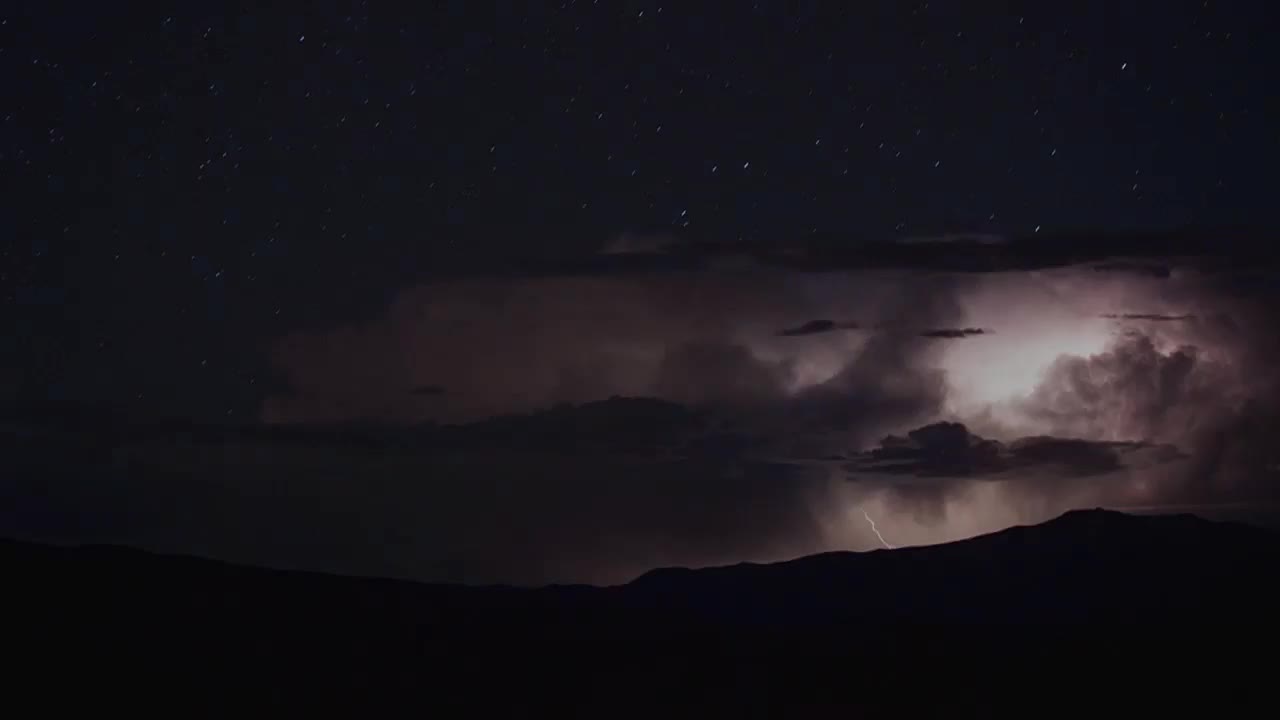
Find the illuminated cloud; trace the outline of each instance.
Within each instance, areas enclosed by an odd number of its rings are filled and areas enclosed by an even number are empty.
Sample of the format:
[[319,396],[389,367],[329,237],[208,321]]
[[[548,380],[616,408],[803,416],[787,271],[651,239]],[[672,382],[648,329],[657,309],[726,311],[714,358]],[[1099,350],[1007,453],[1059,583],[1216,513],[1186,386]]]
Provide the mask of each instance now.
[[1198,348],[1187,345],[1161,351],[1152,337],[1141,334],[1120,335],[1106,351],[1088,356],[1062,356],[1048,368],[1041,384],[1018,405],[1029,419],[1053,433],[1102,439],[1168,437],[1193,428],[1196,417],[1207,409],[1217,406],[1238,390],[1225,367],[1205,362]]
[[[470,468],[446,496],[421,498],[442,508],[483,505],[485,493],[503,492],[542,513],[538,519],[501,516],[517,530],[494,529],[494,548],[517,536],[537,539],[538,549],[470,551],[450,562],[475,569],[514,568],[536,556],[563,558],[540,572],[568,579],[616,577],[645,566],[759,559],[829,549],[878,547],[860,508],[896,546],[940,541],[1046,518],[1077,505],[1151,505],[1276,497],[1275,408],[1280,407],[1280,342],[1273,331],[1276,305],[1240,290],[1231,277],[1171,265],[1171,273],[1099,272],[1089,265],[1021,273],[855,270],[801,271],[815,256],[797,254],[747,266],[695,266],[705,250],[689,245],[649,251],[651,258],[681,257],[676,266],[639,271],[629,255],[600,272],[493,279],[456,279],[407,290],[382,316],[354,327],[296,333],[276,344],[277,359],[291,390],[271,397],[263,416],[274,423],[374,422],[395,426],[427,421],[450,424],[449,432],[412,441],[436,455],[404,461],[426,477],[439,477],[438,463]],[[977,246],[953,241],[951,267],[1017,251],[1017,243]],[[587,547],[606,535],[633,554]],[[847,332],[835,318],[858,317],[865,332]],[[339,464],[333,471],[350,475],[354,494],[363,471]],[[668,523],[684,529],[653,550]],[[404,389],[438,385],[448,392],[418,395]],[[750,510],[761,496],[784,512]],[[1118,308],[1143,308],[1131,318],[1107,318]],[[714,543],[698,534],[698,523],[723,535]],[[1196,318],[1173,321],[1192,307]]]

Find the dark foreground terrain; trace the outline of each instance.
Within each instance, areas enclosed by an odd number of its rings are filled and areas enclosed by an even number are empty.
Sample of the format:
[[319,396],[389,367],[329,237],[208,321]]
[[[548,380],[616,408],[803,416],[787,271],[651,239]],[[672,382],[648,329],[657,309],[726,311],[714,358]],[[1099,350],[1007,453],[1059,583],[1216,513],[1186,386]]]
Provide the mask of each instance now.
[[69,548],[2,542],[6,699],[30,698],[44,711],[79,705],[93,712],[135,707],[177,716],[318,713],[370,716],[438,711],[471,716],[495,709],[508,716],[728,715],[819,716],[852,710],[854,717],[983,716],[1006,711],[1025,717],[1171,708],[1222,716],[1271,711],[1274,695],[1280,534],[1185,516],[1139,517],[1104,511],[1077,511],[1045,523],[935,547],[815,556],[784,563],[695,570],[658,570],[622,587],[466,588],[266,570],[110,547]]

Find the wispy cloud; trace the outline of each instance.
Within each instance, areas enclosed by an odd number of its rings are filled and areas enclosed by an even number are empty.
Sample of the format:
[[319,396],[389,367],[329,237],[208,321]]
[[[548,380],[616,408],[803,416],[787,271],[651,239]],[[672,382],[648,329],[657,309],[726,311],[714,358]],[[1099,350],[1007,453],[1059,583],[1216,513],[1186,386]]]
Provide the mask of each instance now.
[[1116,320],[1138,320],[1143,321],[1166,322],[1190,321],[1195,319],[1195,315],[1187,314],[1174,315],[1172,314],[1148,313],[1109,313],[1101,315],[1102,318]]
[[860,328],[859,324],[854,322],[839,322],[823,319],[809,321],[801,325],[779,331],[778,336],[792,337],[826,333],[843,330],[855,330]]
[[993,331],[980,328],[967,327],[965,328],[939,328],[924,330],[919,333],[920,337],[939,339],[957,339],[988,334],[992,334]]

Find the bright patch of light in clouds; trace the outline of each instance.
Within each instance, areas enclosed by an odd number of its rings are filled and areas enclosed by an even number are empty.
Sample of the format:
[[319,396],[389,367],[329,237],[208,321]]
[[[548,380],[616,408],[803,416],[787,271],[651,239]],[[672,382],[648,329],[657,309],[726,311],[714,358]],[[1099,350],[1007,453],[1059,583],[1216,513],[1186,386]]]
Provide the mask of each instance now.
[[948,352],[943,363],[952,390],[951,403],[957,412],[975,411],[1025,396],[1034,390],[1051,364],[1062,355],[1088,356],[1104,351],[1112,335],[1105,323],[1093,318],[1068,324],[1015,328],[996,332],[968,342],[956,342]]

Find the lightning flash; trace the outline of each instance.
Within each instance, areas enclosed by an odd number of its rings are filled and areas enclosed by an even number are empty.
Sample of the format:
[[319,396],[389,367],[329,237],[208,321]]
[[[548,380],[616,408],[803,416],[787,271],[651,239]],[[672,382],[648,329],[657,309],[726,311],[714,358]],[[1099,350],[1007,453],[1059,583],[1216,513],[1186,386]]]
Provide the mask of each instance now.
[[895,549],[895,546],[887,542],[877,527],[875,522],[864,509],[860,509],[864,517],[879,540],[886,549]]

